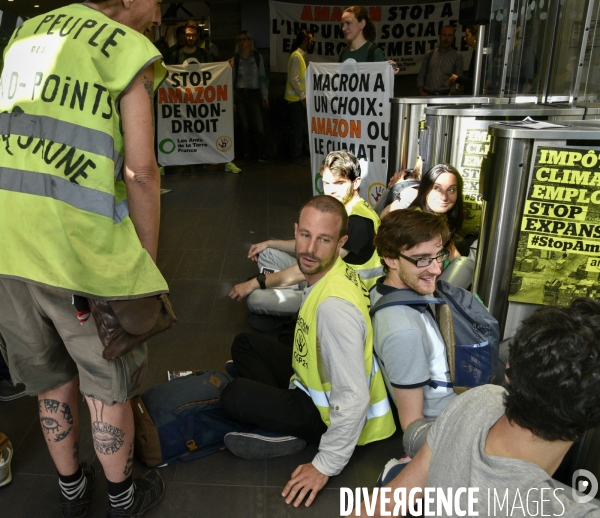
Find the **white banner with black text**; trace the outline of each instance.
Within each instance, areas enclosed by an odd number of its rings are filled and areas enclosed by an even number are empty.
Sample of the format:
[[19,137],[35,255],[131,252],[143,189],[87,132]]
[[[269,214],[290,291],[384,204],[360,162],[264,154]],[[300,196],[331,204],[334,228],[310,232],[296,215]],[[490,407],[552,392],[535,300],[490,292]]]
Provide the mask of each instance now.
[[367,63],[346,62],[339,64],[335,63],[311,63],[307,70],[306,84],[308,127],[310,145],[313,188],[315,194],[323,194],[321,175],[319,171],[321,163],[329,152],[346,148],[360,160],[362,177],[360,189],[361,196],[372,206],[376,204],[386,185],[390,118],[391,108],[390,99],[393,95],[393,71],[387,62],[379,63]]
[[158,110],[157,123],[158,145],[158,163],[163,166],[186,165],[209,163],[224,163],[234,160],[234,142],[232,69],[229,63],[200,63],[191,60],[183,65],[175,65],[167,66],[168,74],[158,90]]
[[[375,42],[379,45],[387,59],[395,60],[398,65],[400,74],[417,74],[424,55],[438,44],[438,33],[442,26],[450,24],[458,27],[459,0],[454,1],[430,3],[420,2],[407,5],[372,5],[362,4],[368,9],[370,17],[376,26],[377,34]],[[315,45],[312,51],[306,57],[307,61],[324,62],[337,62],[340,52],[347,44],[341,29],[341,17],[344,10],[344,6],[334,6],[270,1],[270,72],[287,72],[287,64],[293,42],[299,30],[306,29],[313,33]],[[459,27],[456,36],[456,46],[465,53],[468,49],[462,40],[462,34]],[[469,60],[465,54],[464,63],[468,66]]]

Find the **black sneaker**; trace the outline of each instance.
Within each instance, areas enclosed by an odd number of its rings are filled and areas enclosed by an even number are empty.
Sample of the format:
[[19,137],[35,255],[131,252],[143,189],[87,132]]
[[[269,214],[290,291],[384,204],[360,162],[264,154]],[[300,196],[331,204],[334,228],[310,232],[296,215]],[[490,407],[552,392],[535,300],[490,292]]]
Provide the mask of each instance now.
[[86,490],[82,497],[74,500],[67,500],[61,493],[60,498],[63,518],[85,518],[87,515],[90,498],[91,493],[95,486],[96,478],[96,474],[95,469],[90,462],[85,461],[80,464],[87,482]]
[[233,361],[234,360],[228,360],[225,364],[225,370],[230,377],[235,379],[235,378],[239,377],[239,373]]
[[250,433],[236,432],[230,432],[224,436],[224,442],[227,448],[235,455],[242,458],[250,460],[265,459],[296,454],[302,452],[306,446],[306,441],[297,437],[260,429]]
[[164,494],[165,488],[165,484],[161,476],[157,470],[150,470],[141,477],[134,480],[134,500],[132,505],[126,509],[120,508],[114,508],[109,505],[107,512],[107,518],[113,518],[125,517],[130,518],[139,518],[147,511],[157,506]]
[[259,157],[259,162],[268,163],[273,163],[274,161],[274,159],[269,156],[265,155],[263,155]]

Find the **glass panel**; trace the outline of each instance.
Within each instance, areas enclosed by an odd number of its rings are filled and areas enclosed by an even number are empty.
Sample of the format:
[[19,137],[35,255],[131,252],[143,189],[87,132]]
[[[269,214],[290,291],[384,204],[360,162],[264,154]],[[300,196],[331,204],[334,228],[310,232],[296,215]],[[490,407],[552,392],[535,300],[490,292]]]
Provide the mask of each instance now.
[[[585,0],[561,0],[556,33],[555,41],[560,43],[555,45],[551,74],[549,80],[548,96],[549,100],[560,100],[556,98],[561,96],[561,100],[568,100],[574,81],[574,75],[577,67],[580,51],[580,38],[584,15]],[[588,52],[586,56],[589,61],[590,53],[591,34],[588,43]]]
[[597,100],[600,93],[600,3],[594,10],[590,26],[590,33],[588,37],[587,45],[583,69],[578,98],[578,101],[592,101]]
[[556,0],[516,0],[515,5],[516,16],[513,17],[512,37],[508,44],[509,48],[506,87],[506,93],[513,95],[534,95],[541,96],[544,92],[544,85],[547,75],[547,68],[549,64],[554,26],[553,5]]
[[490,23],[486,29],[486,34],[484,45],[490,52],[484,55],[482,67],[483,72],[482,85],[482,91],[484,95],[501,94],[501,89],[500,85],[502,77],[504,54],[510,7],[510,0],[494,0],[492,3]]

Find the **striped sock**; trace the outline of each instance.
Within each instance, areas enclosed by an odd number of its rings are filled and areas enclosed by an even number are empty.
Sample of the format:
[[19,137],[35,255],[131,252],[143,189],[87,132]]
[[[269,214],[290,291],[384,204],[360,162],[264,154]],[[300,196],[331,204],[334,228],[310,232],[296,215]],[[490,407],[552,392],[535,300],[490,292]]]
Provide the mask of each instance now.
[[133,504],[134,498],[134,491],[135,487],[133,483],[132,474],[128,478],[123,481],[118,483],[114,483],[107,480],[107,486],[109,497],[110,505],[115,508],[120,508],[127,509]]
[[59,484],[62,495],[66,500],[71,501],[82,498],[85,493],[87,486],[87,480],[80,465],[77,470],[73,475],[67,476],[63,476],[59,474]]

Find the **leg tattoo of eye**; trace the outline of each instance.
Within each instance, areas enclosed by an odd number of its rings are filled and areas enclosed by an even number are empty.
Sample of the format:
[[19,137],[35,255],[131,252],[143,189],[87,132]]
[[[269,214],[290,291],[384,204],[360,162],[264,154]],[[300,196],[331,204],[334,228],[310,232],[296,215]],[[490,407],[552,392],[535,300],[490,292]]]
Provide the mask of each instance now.
[[[38,402],[38,407],[40,414],[40,421],[43,431],[47,436],[48,442],[60,442],[66,438],[72,429],[74,421],[71,410],[68,404],[51,399],[44,399]],[[55,414],[52,417],[46,414]]]
[[133,440],[130,444],[128,455],[128,459],[127,459],[123,473],[124,476],[127,477],[131,474],[132,470],[133,462]]
[[108,423],[97,421],[92,422],[92,432],[94,445],[99,454],[110,455],[116,453],[123,446],[125,433],[120,428],[115,427]]

